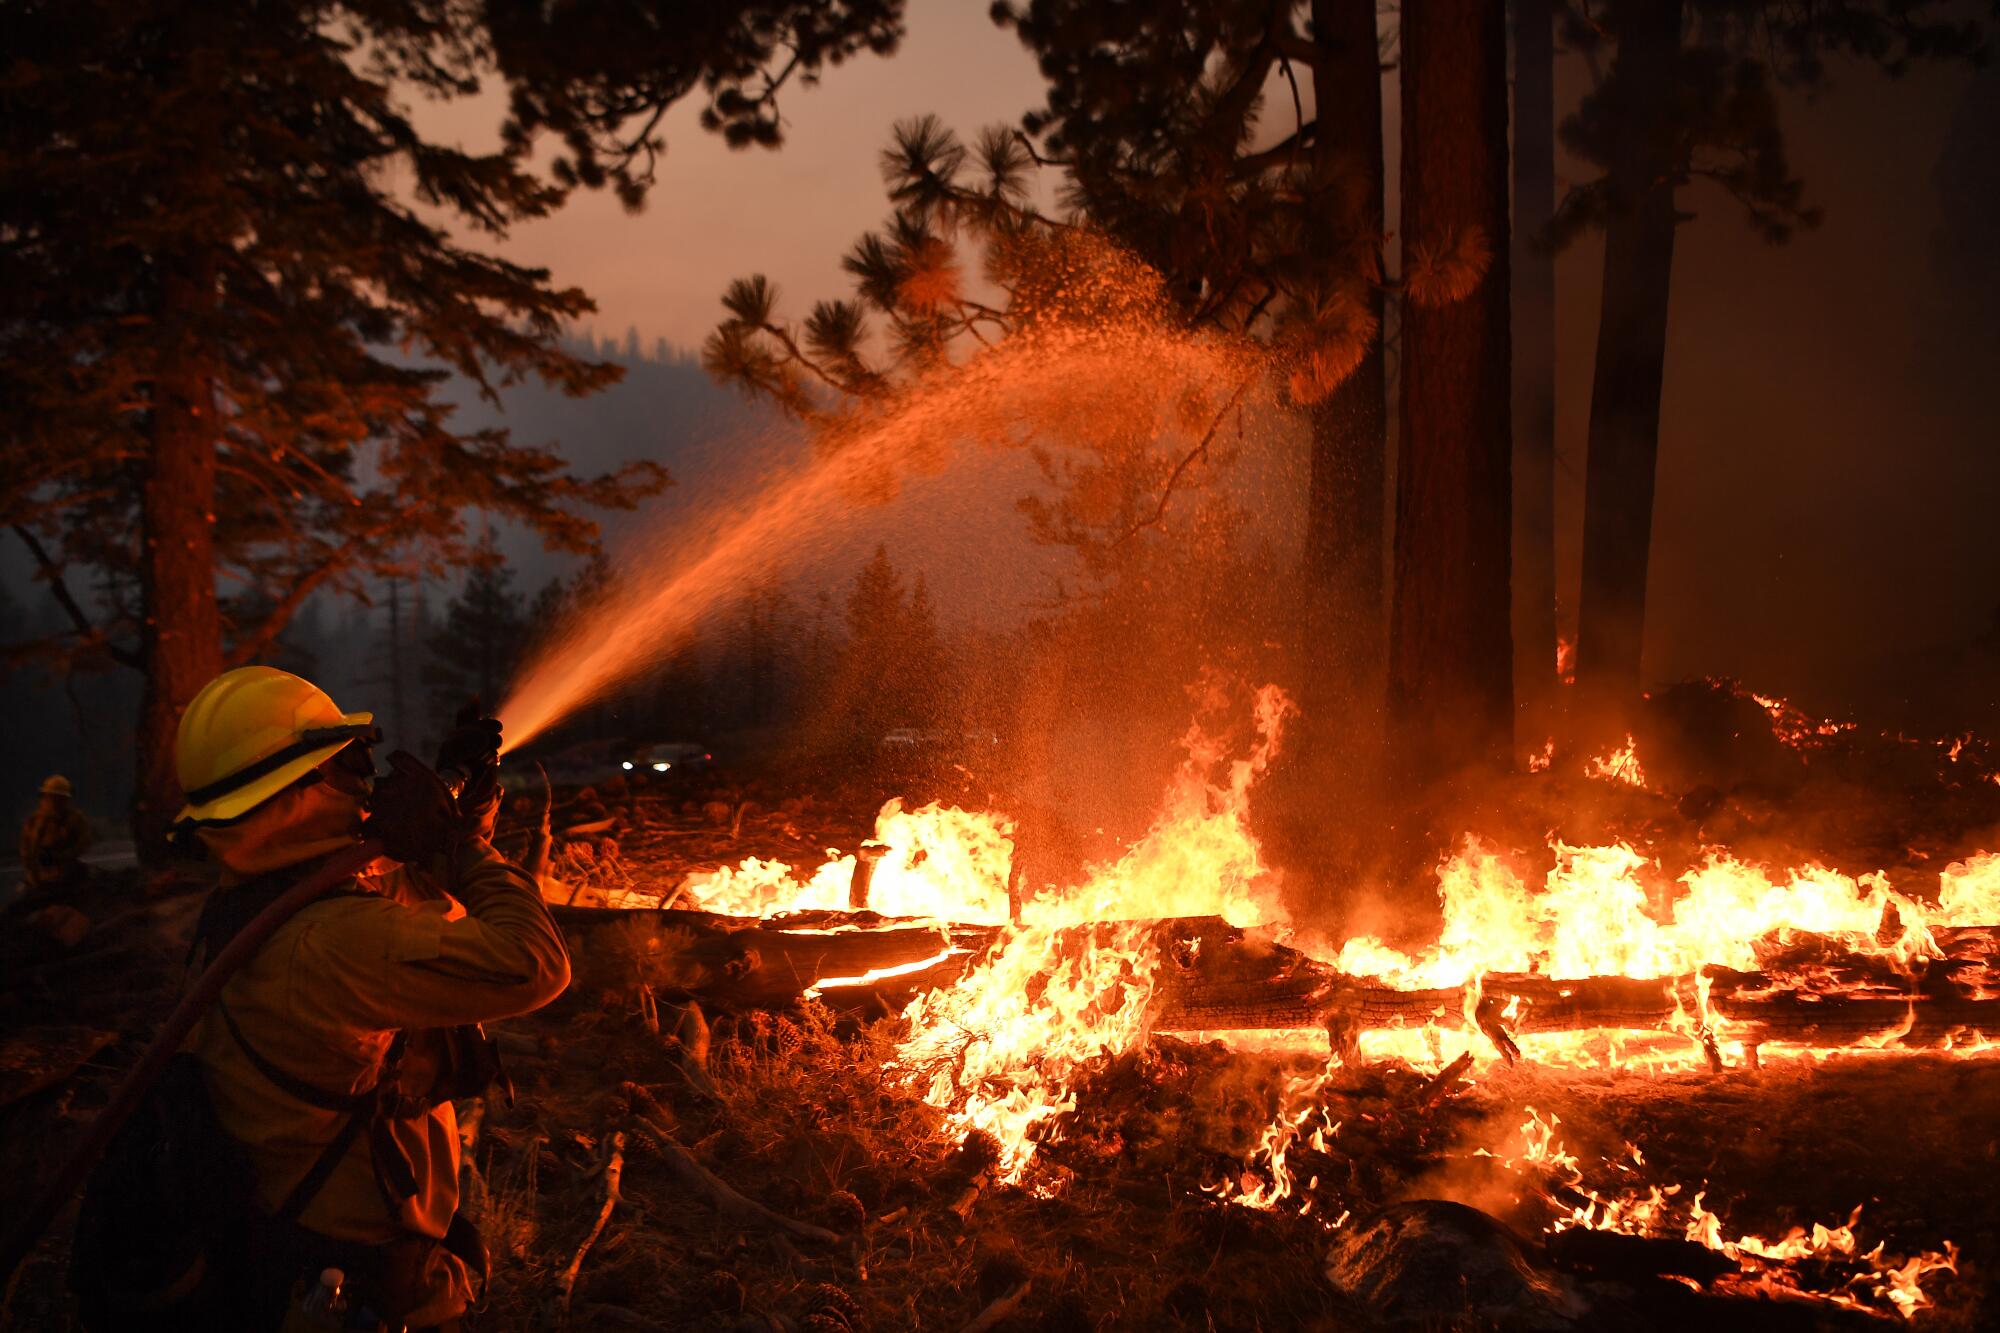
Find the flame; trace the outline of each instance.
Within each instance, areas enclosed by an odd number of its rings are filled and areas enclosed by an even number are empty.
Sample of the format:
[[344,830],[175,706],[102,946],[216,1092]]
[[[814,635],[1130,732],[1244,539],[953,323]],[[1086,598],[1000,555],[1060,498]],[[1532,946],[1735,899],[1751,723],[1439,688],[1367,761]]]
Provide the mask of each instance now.
[[[1318,1101],[1319,1094],[1343,1066],[1337,1052],[1315,1073],[1288,1077],[1275,1114],[1238,1176],[1202,1188],[1226,1203],[1269,1211],[1293,1195],[1296,1181],[1287,1159],[1292,1148],[1301,1142],[1312,1151],[1326,1153],[1341,1126]],[[1345,1210],[1336,1218],[1324,1219],[1329,1230],[1341,1226],[1349,1215]],[[1306,1183],[1309,1190],[1318,1184],[1316,1176]]]
[[[920,993],[902,1014],[906,1029],[889,1070],[936,1108],[954,1134],[988,1133],[997,1146],[993,1177],[1046,1195],[1062,1187],[1061,1171],[1037,1165],[1037,1146],[1058,1133],[1084,1076],[1143,1041],[1162,960],[1160,918],[1219,915],[1235,926],[1290,925],[1247,819],[1252,789],[1271,763],[1293,706],[1269,686],[1253,696],[1254,741],[1242,757],[1197,721],[1151,829],[1113,862],[1089,869],[1075,885],[1010,903],[1013,824],[1002,815],[890,800],[878,813],[870,905],[888,915],[999,926],[995,945],[950,985]],[[1812,863],[1783,869],[1749,863],[1718,847],[1677,873],[1625,842],[1578,846],[1553,838],[1538,882],[1524,859],[1469,836],[1437,866],[1441,926],[1431,945],[1406,952],[1369,936],[1342,941],[1330,960],[1346,975],[1444,995],[1419,1025],[1360,1033],[1360,1054],[1437,1069],[1460,1057],[1497,1058],[1483,1030],[1496,1016],[1480,1003],[1497,974],[1531,974],[1550,981],[1618,977],[1671,981],[1675,1010],[1664,1031],[1524,1033],[1515,1039],[1524,1057],[1541,1063],[1673,1067],[1745,1052],[1712,997],[1711,967],[1766,974],[1771,986],[1811,992],[1817,950],[1836,949],[1882,962],[1890,994],[1910,994],[1899,1020],[1847,1050],[1891,1047],[1915,1026],[1915,979],[1923,962],[1943,957],[1940,931],[2000,922],[2000,853],[1981,852],[1940,871],[1934,902],[1898,890],[1883,873],[1852,875]],[[1771,1238],[1727,1232],[1699,1193],[1661,1182],[1598,1194],[1583,1187],[1584,1165],[1561,1146],[1557,1120],[1529,1110],[1516,1163],[1561,1182],[1568,1210],[1557,1226],[1685,1236],[1749,1267],[1833,1258],[1855,1275],[1833,1299],[1908,1315],[1928,1304],[1922,1280],[1956,1264],[1955,1248],[1894,1259],[1855,1240],[1855,1219]],[[1236,1175],[1203,1188],[1222,1203],[1270,1211],[1298,1198],[1304,1216],[1324,1198],[1301,1157],[1329,1150],[1340,1129],[1320,1096],[1343,1067],[1337,1054],[1316,1071],[1286,1078],[1274,1115]],[[683,895],[709,910],[758,915],[846,907],[857,859],[834,850],[809,874],[757,858],[687,879]],[[960,952],[945,934],[934,956],[854,976],[820,979],[809,995],[929,970]],[[1645,785],[1631,736],[1622,749],[1592,766],[1600,777]],[[1942,1042],[1955,1055],[1990,1049],[1986,1038],[1955,1031]],[[1509,1031],[1526,1016],[1516,994],[1496,1017]],[[1642,1155],[1608,1164],[1637,1181]],[[1810,946],[1768,971],[1793,946]]]
[[1967,860],[1950,864],[1941,873],[1936,925],[1970,925],[2000,923],[2000,853],[1981,853]]
[[1250,789],[1274,756],[1292,705],[1281,690],[1265,686],[1252,704],[1257,740],[1248,758],[1234,760],[1197,723],[1184,738],[1185,755],[1152,829],[1115,863],[1092,870],[1082,884],[1066,892],[1041,894],[1024,905],[1021,925],[1007,928],[987,960],[952,986],[919,996],[905,1011],[909,1031],[892,1065],[960,1134],[983,1130],[1000,1145],[995,1174],[1009,1184],[1027,1179],[1037,1142],[1054,1118],[1075,1107],[1074,1084],[1087,1067],[1132,1048],[1147,1032],[1147,1011],[1160,958],[1149,918],[1216,915],[1243,926],[1281,921],[1285,914],[1246,822]]
[[[1465,986],[1484,972],[1538,973],[1557,979],[1595,976],[1668,977],[1692,974],[1711,964],[1747,971],[1760,967],[1759,953],[1804,935],[1824,936],[1855,952],[1908,961],[1939,956],[1932,929],[2000,920],[2000,854],[1982,855],[1943,871],[1939,904],[1933,908],[1894,890],[1882,874],[1854,877],[1813,865],[1775,873],[1720,852],[1668,883],[1655,863],[1626,844],[1579,847],[1553,841],[1554,864],[1538,891],[1531,891],[1508,858],[1478,838],[1467,838],[1437,871],[1443,922],[1436,944],[1412,956],[1370,937],[1347,940],[1334,959],[1344,973],[1380,977],[1405,990]],[[1884,921],[1900,923],[1885,939]]]
[[1549,737],[1539,752],[1529,755],[1527,762],[1529,772],[1541,772],[1548,771],[1552,765],[1555,752],[1555,738]]
[[1856,723],[1813,718],[1781,698],[1751,692],[1748,697],[1769,715],[1773,734],[1780,742],[1796,750],[1807,751],[1824,745],[1828,739],[1856,729]]
[[1607,755],[1592,759],[1586,766],[1586,774],[1603,780],[1621,782],[1645,790],[1648,784],[1638,757],[1635,739],[1628,732],[1623,746]]
[[[869,888],[869,908],[886,916],[933,918],[969,924],[1000,924],[1008,920],[1014,824],[1004,816],[933,804],[906,811],[900,798],[892,798],[878,811],[872,839],[888,848],[874,868]],[[766,917],[791,912],[846,909],[857,859],[829,848],[828,859],[804,878],[787,863],[749,858],[739,864],[689,876],[683,883],[683,897],[702,910],[724,914]]]
[[[1603,1195],[1587,1187],[1580,1160],[1565,1149],[1556,1134],[1561,1120],[1552,1114],[1546,1120],[1530,1106],[1520,1130],[1521,1148],[1514,1156],[1500,1159],[1506,1168],[1550,1179],[1564,1196],[1578,1200],[1548,1228],[1556,1232],[1577,1227],[1636,1235],[1679,1237],[1720,1253],[1754,1271],[1769,1265],[1790,1265],[1814,1261],[1838,1261],[1854,1270],[1844,1287],[1823,1297],[1853,1307],[1878,1309],[1886,1305],[1907,1319],[1930,1303],[1921,1286],[1923,1277],[1942,1271],[1956,1272],[1957,1246],[1946,1240],[1941,1251],[1926,1251],[1898,1261],[1885,1256],[1886,1242],[1862,1253],[1854,1231],[1863,1210],[1857,1206],[1843,1225],[1816,1223],[1809,1229],[1795,1227],[1773,1241],[1751,1233],[1731,1234],[1718,1216],[1704,1206],[1706,1191],[1696,1191],[1688,1202],[1685,1218],[1676,1220],[1680,1184],[1650,1184]],[[1625,1175],[1637,1175],[1646,1163],[1638,1148],[1627,1144],[1630,1162],[1606,1160],[1602,1165]],[[1477,1155],[1495,1156],[1482,1148]]]

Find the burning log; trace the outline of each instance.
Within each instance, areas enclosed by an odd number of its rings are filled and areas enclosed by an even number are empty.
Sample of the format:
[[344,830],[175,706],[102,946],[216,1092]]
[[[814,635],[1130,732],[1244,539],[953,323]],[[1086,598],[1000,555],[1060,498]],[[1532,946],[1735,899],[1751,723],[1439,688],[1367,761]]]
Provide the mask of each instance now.
[[570,942],[580,982],[607,989],[646,983],[659,993],[724,1011],[787,1008],[819,992],[843,1009],[902,1004],[918,992],[954,981],[969,961],[994,941],[999,928],[910,922],[866,913],[810,912],[768,922],[688,910],[623,910],[554,906],[551,911]]
[[875,867],[889,849],[887,844],[871,840],[862,843],[857,849],[850,883],[848,907],[854,911],[864,911],[868,908],[870,889]]
[[[1084,942],[1136,926],[1152,932],[1164,961],[1156,977],[1153,1027],[1165,1031],[1325,1028],[1339,1046],[1370,1030],[1437,1026],[1481,1031],[1509,1060],[1520,1057],[1518,1036],[1595,1029],[1687,1032],[1719,1066],[1719,1037],[1753,1046],[1774,1042],[1840,1046],[1897,1041],[1906,1046],[1936,1045],[1956,1033],[2000,1040],[2000,986],[1979,983],[2000,953],[2000,926],[1936,931],[1945,958],[1914,961],[1904,973],[1883,956],[1856,954],[1824,939],[1798,941],[1758,972],[1708,966],[1698,974],[1649,978],[1614,976],[1557,979],[1534,973],[1487,973],[1469,988],[1400,989],[1378,978],[1355,976],[1216,916],[1074,927],[1058,934],[1058,940]],[[814,997],[846,1011],[893,1011],[918,993],[957,981],[1001,937],[1004,927],[918,922],[861,912],[810,912],[766,921],[681,910],[635,911],[558,907],[554,913],[577,948],[580,975],[611,986],[642,980],[665,992],[723,1010],[778,1009]]]

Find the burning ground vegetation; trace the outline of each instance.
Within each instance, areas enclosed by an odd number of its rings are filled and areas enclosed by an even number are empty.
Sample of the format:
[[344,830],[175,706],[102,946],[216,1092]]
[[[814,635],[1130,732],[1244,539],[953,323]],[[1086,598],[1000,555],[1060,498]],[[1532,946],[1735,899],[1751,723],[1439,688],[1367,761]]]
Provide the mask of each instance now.
[[[1436,858],[1337,922],[1295,916],[1255,834],[1252,804],[1280,748],[1291,705],[1269,688],[1242,699],[1238,727],[1195,726],[1148,832],[1059,886],[1030,885],[1008,817],[963,801],[732,787],[670,792],[638,783],[556,793],[544,840],[539,801],[522,801],[510,837],[538,867],[576,958],[572,990],[544,1013],[498,1026],[516,1096],[460,1106],[465,1204],[493,1246],[496,1276],[473,1327],[612,1329],[1467,1329],[1992,1327],[2000,1243],[2000,975],[2000,789],[1995,758],[1978,739],[1889,736],[1812,718],[1721,681],[1658,694],[1629,738],[1597,754],[1560,754],[1485,793]],[[46,1165],[98,1104],[164,1007],[195,896],[186,894],[107,914],[72,954],[21,959],[9,987],[5,1167],[22,1180]],[[61,1327],[60,1242],[40,1254],[14,1304],[22,1326]]]

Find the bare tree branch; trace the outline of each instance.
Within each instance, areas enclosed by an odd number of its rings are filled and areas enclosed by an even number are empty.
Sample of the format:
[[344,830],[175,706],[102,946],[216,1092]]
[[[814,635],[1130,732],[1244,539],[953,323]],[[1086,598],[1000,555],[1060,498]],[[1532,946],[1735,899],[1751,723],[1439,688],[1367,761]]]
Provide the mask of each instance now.
[[1154,511],[1150,517],[1135,524],[1114,541],[1113,546],[1122,544],[1144,529],[1158,524],[1165,516],[1171,496],[1184,473],[1200,457],[1204,455],[1223,421],[1245,393],[1255,377],[1254,372],[1242,380],[1222,407],[1194,448],[1176,463],[1169,475]]
[[32,531],[20,524],[13,524],[12,529],[30,551],[54,597],[70,618],[79,636],[87,643],[102,644],[114,661],[135,669],[143,669],[143,660],[138,652],[113,644],[99,627],[92,623],[68,588],[60,567]]

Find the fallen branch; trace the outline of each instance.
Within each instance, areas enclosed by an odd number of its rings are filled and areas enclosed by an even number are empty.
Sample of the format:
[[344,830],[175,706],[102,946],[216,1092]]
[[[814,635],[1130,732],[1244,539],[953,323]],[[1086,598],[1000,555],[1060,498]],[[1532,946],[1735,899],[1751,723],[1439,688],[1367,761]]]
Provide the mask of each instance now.
[[558,1279],[559,1307],[567,1318],[574,1286],[583,1260],[603,1231],[620,1196],[625,1140],[624,1131],[614,1131],[611,1137],[609,1155],[603,1167],[605,1185],[603,1202],[595,1223]]
[[753,1223],[819,1243],[840,1244],[844,1238],[828,1229],[780,1214],[741,1194],[705,1168],[657,1117],[646,1113],[646,1108],[659,1109],[656,1099],[641,1086],[628,1082],[621,1085],[634,1109],[634,1116],[658,1142],[665,1162],[685,1182],[703,1193],[726,1215],[739,1222]]
[[[1535,973],[1488,973],[1479,979],[1479,1002],[1469,1023],[1464,988],[1400,989],[1378,978],[1353,975],[1214,916],[1080,926],[1059,934],[1056,949],[1140,927],[1153,933],[1167,962],[1157,971],[1152,1027],[1163,1032],[1322,1027],[1340,1041],[1371,1030],[1474,1027],[1514,1059],[1523,1035],[1604,1028],[1682,1033],[1714,1063],[1720,1058],[1719,1042],[1934,1046],[1956,1033],[2000,1040],[2000,998],[1981,980],[2000,947],[2000,927],[1947,928],[1932,932],[1946,957],[1915,962],[1906,974],[1878,955],[1848,953],[1832,940],[1803,941],[1795,948],[1810,966],[1794,969],[1781,957],[1755,973],[1709,965],[1696,975],[1637,978],[1614,975],[1558,979]],[[791,1008],[809,995],[846,1012],[898,1012],[913,995],[954,983],[1004,937],[1005,927],[887,919],[868,912],[811,912],[764,920],[697,912],[556,908],[555,915],[571,939],[580,977],[596,970],[609,986],[626,982],[644,958],[670,955],[682,975],[661,994],[726,1011]],[[1706,1041],[1697,1027],[1704,981],[1712,1030]]]
[[1012,1314],[1024,1300],[1030,1289],[1031,1283],[1024,1281],[1010,1291],[990,1303],[970,1322],[963,1327],[960,1333],[986,1333]]
[[1413,1100],[1413,1105],[1419,1109],[1428,1109],[1444,1098],[1470,1067],[1473,1061],[1472,1051],[1463,1052],[1423,1085]]

